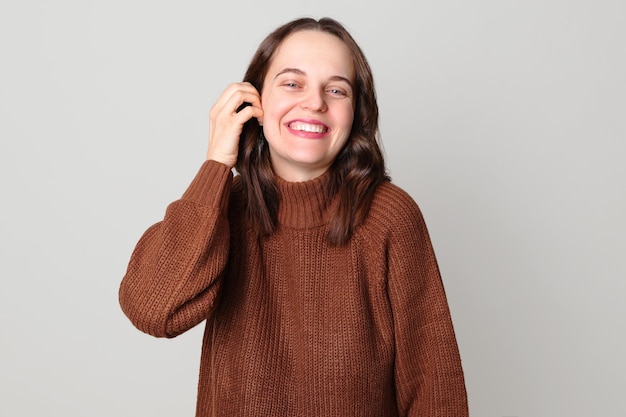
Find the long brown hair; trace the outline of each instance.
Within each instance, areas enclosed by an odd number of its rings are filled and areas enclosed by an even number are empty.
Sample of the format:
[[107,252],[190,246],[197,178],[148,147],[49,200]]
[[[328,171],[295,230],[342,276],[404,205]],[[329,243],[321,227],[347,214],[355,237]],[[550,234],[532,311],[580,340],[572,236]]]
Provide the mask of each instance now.
[[[263,40],[252,59],[243,80],[249,82],[260,92],[272,58],[279,46],[286,37],[295,32],[305,30],[321,31],[334,35],[343,41],[351,51],[356,74],[354,103],[355,109],[353,124],[349,139],[329,169],[331,178],[327,187],[328,199],[337,194],[338,201],[331,219],[328,238],[331,243],[341,245],[349,240],[354,230],[366,216],[376,188],[382,182],[389,181],[382,153],[378,141],[378,109],[372,73],[363,52],[343,25],[330,18],[315,19],[309,18],[300,18],[278,27]],[[275,230],[279,199],[270,159],[268,146],[257,120],[252,118],[244,126],[240,139],[238,159],[235,167],[240,175],[246,199],[247,214],[257,227],[260,235],[269,235]]]

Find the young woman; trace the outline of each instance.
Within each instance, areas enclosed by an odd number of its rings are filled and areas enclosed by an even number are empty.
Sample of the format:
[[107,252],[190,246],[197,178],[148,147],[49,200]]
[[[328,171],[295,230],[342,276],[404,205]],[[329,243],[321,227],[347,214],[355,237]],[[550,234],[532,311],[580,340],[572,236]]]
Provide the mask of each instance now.
[[242,82],[229,85],[211,109],[208,157],[182,197],[168,207],[164,219],[147,230],[136,246],[120,288],[120,303],[125,313],[138,329],[158,337],[174,337],[206,320],[198,391],[197,416],[422,416],[462,417],[468,414],[463,372],[447,301],[428,233],[419,209],[410,196],[389,181],[378,142],[378,111],[371,71],[361,50],[341,24],[327,19],[298,19],[278,28],[261,43]]

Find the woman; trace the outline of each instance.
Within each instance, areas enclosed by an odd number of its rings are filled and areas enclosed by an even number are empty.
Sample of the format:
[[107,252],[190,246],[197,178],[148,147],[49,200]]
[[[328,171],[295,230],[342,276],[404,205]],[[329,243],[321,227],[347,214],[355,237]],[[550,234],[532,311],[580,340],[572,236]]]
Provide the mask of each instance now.
[[147,230],[136,246],[120,288],[120,303],[128,318],[141,330],[158,337],[173,337],[206,320],[199,379],[197,416],[467,416],[467,403],[461,364],[445,294],[425,224],[414,200],[388,180],[378,142],[378,112],[371,71],[359,47],[340,23],[327,19],[298,19],[276,29],[261,44],[250,65],[243,82],[228,86],[210,112],[210,135],[207,159],[180,200],[170,204],[163,220]]

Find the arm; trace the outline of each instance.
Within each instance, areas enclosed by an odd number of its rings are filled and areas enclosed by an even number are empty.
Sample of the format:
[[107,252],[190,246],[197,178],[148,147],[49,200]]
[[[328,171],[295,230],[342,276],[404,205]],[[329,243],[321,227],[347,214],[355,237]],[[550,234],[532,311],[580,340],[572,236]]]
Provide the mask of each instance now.
[[189,329],[210,316],[220,291],[222,277],[228,257],[230,233],[227,218],[228,202],[232,180],[231,170],[225,165],[212,161],[206,161],[181,199],[174,202],[168,206],[164,219],[147,230],[137,244],[129,262],[127,272],[122,281],[119,292],[119,301],[124,312],[135,326],[142,331],[158,337],[173,337]]
[[[160,337],[173,337],[189,329],[210,316],[216,304],[227,262],[230,239],[230,232],[227,217],[232,178],[231,168],[236,164],[239,139],[244,124],[253,117],[261,119],[263,113],[258,92],[250,83],[235,83],[228,86],[211,109],[209,143],[206,161],[181,199],[168,206],[164,219],[147,230],[138,243],[131,257],[126,274],[120,286],[119,298],[122,309],[136,327],[145,332]],[[242,110],[238,110],[243,102],[251,104]]]
[[390,243],[388,288],[393,314],[396,351],[395,367],[396,395],[400,416],[421,417],[468,417],[468,407],[462,366],[449,309],[438,267],[426,226],[417,205],[407,195],[400,223]]

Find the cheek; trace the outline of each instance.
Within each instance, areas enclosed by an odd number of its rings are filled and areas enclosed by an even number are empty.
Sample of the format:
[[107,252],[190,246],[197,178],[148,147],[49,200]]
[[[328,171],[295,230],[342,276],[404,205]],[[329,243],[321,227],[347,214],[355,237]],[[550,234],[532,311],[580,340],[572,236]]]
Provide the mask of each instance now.
[[350,130],[352,126],[354,119],[354,111],[351,106],[347,106],[349,107],[344,108],[339,112],[338,113],[338,122],[347,129]]
[[264,121],[280,121],[280,119],[286,112],[289,107],[288,101],[275,94],[270,93],[262,95],[261,100],[263,110],[264,114]]
[[264,114],[263,118],[264,126],[273,130],[278,130],[281,123],[282,117],[281,112],[277,108],[273,107],[264,108]]
[[351,108],[347,109],[343,109],[343,111],[336,113],[336,119],[334,120],[335,126],[340,129],[340,134],[339,142],[345,143],[348,139],[352,130],[352,126],[354,121],[354,115]]
[[263,119],[263,127],[265,136],[268,141],[272,143],[281,133],[281,123],[285,114],[284,107],[280,100],[277,100],[275,96],[269,95],[265,97],[262,97]]

